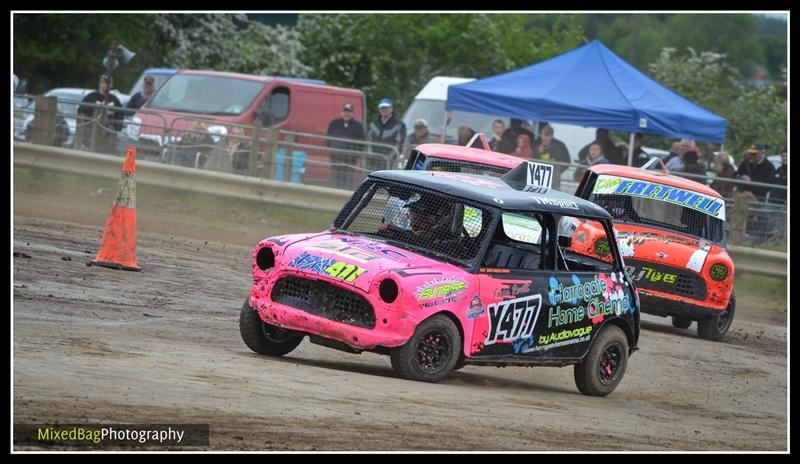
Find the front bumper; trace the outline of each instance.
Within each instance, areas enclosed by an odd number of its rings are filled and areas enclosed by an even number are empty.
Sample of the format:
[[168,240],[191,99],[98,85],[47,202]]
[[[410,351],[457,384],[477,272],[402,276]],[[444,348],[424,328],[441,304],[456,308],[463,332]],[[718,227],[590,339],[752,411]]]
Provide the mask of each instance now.
[[[285,328],[312,335],[316,335],[344,343],[355,349],[370,350],[380,346],[391,348],[402,345],[410,339],[418,322],[412,312],[403,310],[404,305],[399,300],[391,305],[382,302],[378,298],[355,287],[341,285],[336,281],[321,279],[344,290],[361,295],[371,304],[375,315],[375,324],[373,328],[369,328],[338,321],[299,308],[276,302],[271,299],[271,292],[273,285],[255,285],[249,299],[250,307],[257,310],[262,321]],[[302,276],[288,273],[278,277]]]
[[680,299],[668,294],[640,289],[638,291],[640,299],[641,312],[664,317],[669,316],[673,316],[695,320],[702,319],[706,317],[720,315],[727,307],[727,305],[718,308],[686,299]]

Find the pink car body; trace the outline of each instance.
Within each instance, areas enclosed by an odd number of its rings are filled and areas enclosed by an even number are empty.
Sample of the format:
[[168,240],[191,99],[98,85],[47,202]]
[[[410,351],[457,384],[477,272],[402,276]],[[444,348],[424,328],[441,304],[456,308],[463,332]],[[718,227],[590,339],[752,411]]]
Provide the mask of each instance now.
[[422,144],[415,147],[412,151],[406,164],[405,170],[434,170],[455,171],[499,177],[526,161],[516,156],[484,149],[445,144]]

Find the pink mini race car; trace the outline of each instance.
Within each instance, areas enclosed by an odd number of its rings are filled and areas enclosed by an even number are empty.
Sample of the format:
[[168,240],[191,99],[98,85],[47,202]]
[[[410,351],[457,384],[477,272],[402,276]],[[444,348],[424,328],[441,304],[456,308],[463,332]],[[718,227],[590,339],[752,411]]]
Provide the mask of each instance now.
[[423,144],[415,147],[410,154],[404,169],[409,170],[442,171],[457,172],[500,177],[521,164],[525,163],[524,159],[516,156],[492,151],[487,149],[475,148],[445,144]]
[[484,365],[573,366],[578,389],[586,395],[605,396],[616,388],[625,373],[628,357],[636,348],[639,335],[639,303],[636,288],[625,272],[615,240],[608,240],[610,261],[572,247],[572,237],[558,232],[576,220],[588,221],[613,238],[611,216],[591,202],[547,188],[531,187],[524,179],[530,168],[522,165],[501,179],[461,173],[422,171],[381,171],[370,174],[335,219],[329,231],[265,238],[252,250],[253,287],[240,315],[240,333],[247,346],[259,354],[279,356],[289,353],[308,335],[311,342],[354,353],[369,351],[389,355],[395,372],[407,379],[434,382],[466,364]]

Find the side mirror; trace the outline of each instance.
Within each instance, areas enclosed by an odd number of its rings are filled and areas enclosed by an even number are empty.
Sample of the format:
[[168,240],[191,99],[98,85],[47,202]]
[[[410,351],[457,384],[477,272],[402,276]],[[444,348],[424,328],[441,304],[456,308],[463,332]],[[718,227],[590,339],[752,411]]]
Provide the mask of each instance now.
[[562,248],[570,248],[571,246],[572,238],[567,236],[558,236],[558,245]]
[[268,127],[273,125],[274,115],[270,111],[266,110],[257,110],[257,116],[264,126]]

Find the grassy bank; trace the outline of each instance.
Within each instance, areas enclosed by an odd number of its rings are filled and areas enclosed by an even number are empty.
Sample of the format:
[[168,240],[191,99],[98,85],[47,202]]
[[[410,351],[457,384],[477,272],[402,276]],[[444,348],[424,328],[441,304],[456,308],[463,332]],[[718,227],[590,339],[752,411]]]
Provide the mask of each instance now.
[[[276,234],[313,231],[325,229],[334,218],[333,214],[306,211],[249,200],[241,200],[141,184],[137,185],[137,210],[138,230],[145,233],[150,232],[251,246],[262,238]],[[103,227],[117,191],[117,181],[101,178],[19,167],[14,167],[14,214],[66,221]]]

